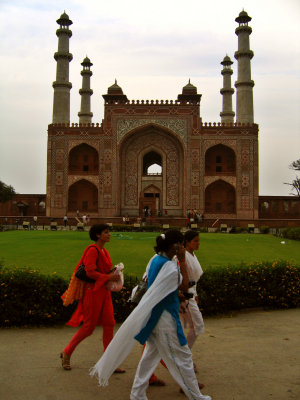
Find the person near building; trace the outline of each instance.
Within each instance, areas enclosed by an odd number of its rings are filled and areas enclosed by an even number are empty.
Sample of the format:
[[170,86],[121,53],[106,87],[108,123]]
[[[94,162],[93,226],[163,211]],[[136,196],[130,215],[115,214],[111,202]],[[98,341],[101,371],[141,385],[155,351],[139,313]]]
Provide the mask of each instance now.
[[68,218],[66,214],[63,218],[64,227],[67,227]]
[[[103,331],[103,347],[105,351],[113,337],[113,331],[115,323],[111,293],[106,287],[106,282],[111,281],[117,281],[120,277],[112,272],[112,262],[109,253],[104,246],[110,239],[110,235],[109,226],[105,224],[98,224],[91,227],[89,233],[90,239],[95,242],[86,248],[81,258],[74,271],[68,288],[62,296],[64,306],[71,304],[76,300],[79,300],[78,305],[67,325],[74,327],[81,326],[68,344],[61,353],[62,367],[66,370],[71,370],[70,359],[73,352],[80,342],[92,334],[97,325],[102,325]],[[75,274],[78,268],[84,262],[87,277],[95,281],[89,283],[84,282],[76,278]],[[119,373],[126,372],[122,369],[116,368],[114,372]]]

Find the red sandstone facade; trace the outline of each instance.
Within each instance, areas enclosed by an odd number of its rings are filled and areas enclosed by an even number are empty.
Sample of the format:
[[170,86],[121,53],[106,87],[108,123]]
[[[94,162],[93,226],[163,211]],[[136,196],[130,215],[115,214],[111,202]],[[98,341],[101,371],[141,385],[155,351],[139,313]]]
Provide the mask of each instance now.
[[[50,124],[48,130],[48,165],[46,214],[55,217],[61,217],[66,214],[75,215],[77,210],[95,216],[141,216],[144,208],[148,206],[153,215],[161,214],[171,216],[184,217],[189,209],[195,209],[208,218],[223,217],[250,219],[258,219],[258,128],[257,124],[249,125],[202,124],[200,113],[200,100],[196,101],[181,100],[160,102],[154,101],[130,101],[115,100],[117,85],[106,94],[104,119],[101,125],[95,124],[69,126],[61,124]],[[163,168],[159,175],[147,174],[147,167],[155,163]]]

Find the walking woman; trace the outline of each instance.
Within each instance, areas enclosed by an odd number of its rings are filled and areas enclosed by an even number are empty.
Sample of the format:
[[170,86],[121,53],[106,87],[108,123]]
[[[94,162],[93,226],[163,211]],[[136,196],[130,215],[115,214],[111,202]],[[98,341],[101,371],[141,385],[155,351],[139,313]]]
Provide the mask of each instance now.
[[204,325],[203,318],[198,306],[198,299],[196,287],[199,280],[203,273],[201,266],[194,252],[199,249],[200,240],[198,231],[188,230],[184,236],[184,244],[186,251],[185,256],[186,268],[189,280],[188,298],[183,305],[185,312],[179,314],[183,326],[189,328],[187,336],[187,342],[190,349],[192,348],[198,335],[204,332]]
[[[162,358],[171,375],[180,386],[188,398],[192,400],[211,400],[210,396],[205,396],[201,394],[193,367],[192,355],[187,343],[179,318],[179,307],[178,290],[179,286],[184,292],[188,289],[188,279],[184,262],[185,252],[183,245],[183,236],[179,231],[170,230],[156,238],[156,245],[155,250],[159,255],[152,260],[148,273],[148,289],[138,305],[123,324],[110,344],[107,350],[91,371],[91,375],[97,375],[101,386],[108,384],[108,380],[118,362],[122,362],[132,350],[136,339],[142,344],[147,343],[139,363],[130,396],[130,400],[147,400],[146,391],[148,387],[150,377]],[[176,255],[180,263],[180,267],[171,259]]]
[[[117,274],[112,273],[112,264],[110,256],[108,252],[104,247],[106,243],[110,241],[110,235],[109,226],[105,224],[98,224],[92,226],[89,231],[90,239],[96,243],[87,247],[73,273],[68,289],[62,296],[64,306],[71,304],[76,300],[79,300],[78,305],[70,320],[67,324],[73,327],[76,327],[83,323],[79,330],[75,334],[68,345],[61,353],[62,367],[66,370],[71,370],[70,359],[73,352],[79,343],[87,337],[91,335],[97,325],[102,325],[103,329],[103,348],[106,349],[113,337],[113,331],[115,323],[111,293],[107,288],[105,284],[109,281],[116,281],[119,279]],[[75,274],[78,267],[84,262],[87,277],[94,281],[90,283],[84,282],[76,278]],[[118,368],[113,372],[126,372]]]

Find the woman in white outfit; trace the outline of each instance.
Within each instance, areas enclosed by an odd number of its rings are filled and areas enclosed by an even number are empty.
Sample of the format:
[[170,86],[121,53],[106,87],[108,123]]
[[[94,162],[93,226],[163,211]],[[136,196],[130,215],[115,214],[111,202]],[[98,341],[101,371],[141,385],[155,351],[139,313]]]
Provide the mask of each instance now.
[[188,230],[184,236],[184,244],[186,251],[185,255],[186,267],[189,280],[188,298],[185,302],[183,307],[185,312],[180,313],[181,322],[184,328],[188,328],[187,341],[189,348],[192,348],[198,335],[204,333],[204,325],[203,318],[198,306],[197,283],[202,275],[203,271],[199,262],[194,252],[199,249],[200,242],[199,233],[196,231]]
[[[159,255],[153,259],[148,272],[148,289],[138,305],[123,324],[98,362],[91,371],[91,375],[97,375],[100,385],[106,385],[116,365],[123,361],[134,346],[134,339],[142,344],[146,343],[145,349],[139,363],[130,396],[130,400],[147,400],[146,391],[148,387],[150,377],[162,358],[170,373],[190,400],[211,400],[210,396],[201,395],[193,365],[192,354],[187,344],[179,318],[179,310],[178,287],[185,292],[188,288],[188,279],[185,266],[185,251],[183,245],[183,236],[179,231],[171,230],[155,238],[157,245],[155,249]],[[180,263],[180,267],[171,259],[176,255]]]

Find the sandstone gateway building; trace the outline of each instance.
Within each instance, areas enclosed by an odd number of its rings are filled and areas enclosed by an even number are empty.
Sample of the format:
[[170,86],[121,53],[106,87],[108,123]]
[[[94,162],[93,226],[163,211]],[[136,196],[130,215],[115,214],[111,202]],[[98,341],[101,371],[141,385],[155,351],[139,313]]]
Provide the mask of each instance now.
[[[220,91],[223,98],[223,107],[220,113],[221,121],[217,123],[203,123],[200,111],[201,96],[194,85],[188,82],[176,99],[163,101],[153,100],[129,100],[116,81],[104,95],[104,120],[100,123],[93,122],[90,101],[93,92],[91,88],[92,64],[87,56],[82,63],[82,87],[79,92],[81,97],[81,106],[78,123],[70,123],[70,92],[72,85],[69,81],[69,64],[73,57],[69,50],[69,44],[72,33],[70,29],[72,22],[65,12],[57,21],[59,27],[56,32],[58,39],[58,50],[54,55],[57,65],[56,79],[54,83],[53,119],[48,128],[48,145],[46,215],[56,218],[75,215],[76,211],[95,217],[141,216],[144,209],[151,210],[153,216],[185,217],[188,209],[196,210],[207,218],[228,218],[254,220],[258,219],[258,125],[254,123],[253,108],[253,81],[251,77],[251,60],[253,56],[249,41],[252,30],[248,23],[252,18],[243,10],[236,19],[238,25],[235,31],[238,39],[237,50],[234,55],[237,61],[238,73],[233,90],[231,60],[227,55],[222,62],[223,87]],[[236,119],[232,104],[233,92],[236,91]],[[154,164],[161,168],[157,174],[148,172]]]

